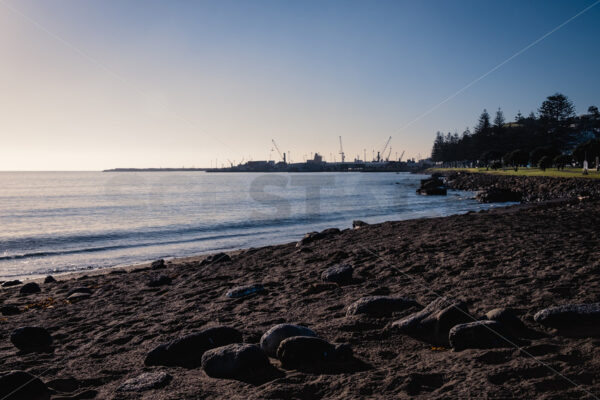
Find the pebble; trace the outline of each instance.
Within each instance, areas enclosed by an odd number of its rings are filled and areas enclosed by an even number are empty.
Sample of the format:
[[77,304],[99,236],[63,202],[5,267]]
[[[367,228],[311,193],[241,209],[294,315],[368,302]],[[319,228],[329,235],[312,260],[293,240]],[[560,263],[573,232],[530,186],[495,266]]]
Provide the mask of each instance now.
[[50,352],[53,341],[51,335],[44,327],[34,327],[30,326],[16,329],[11,333],[10,339],[14,346],[25,352]]
[[201,356],[208,350],[233,343],[237,343],[242,342],[242,333],[233,328],[221,326],[206,329],[197,333],[193,333],[156,347],[147,354],[144,363],[148,366],[156,365],[173,366],[179,366],[193,368],[201,365]]
[[46,284],[50,283],[54,283],[57,282],[55,278],[53,276],[49,275],[44,279],[44,283]]
[[172,376],[164,372],[146,372],[123,382],[116,391],[133,392],[139,392],[161,388],[169,384],[172,379]]
[[352,280],[353,270],[354,272],[353,266],[346,264],[331,267],[325,270],[321,275],[321,279],[326,282],[332,282],[340,284],[346,283],[350,283]]
[[24,371],[11,371],[0,376],[0,399],[13,400],[49,400],[51,395],[47,386],[38,378]]
[[205,352],[202,357],[201,363],[203,369],[208,376],[215,378],[246,379],[254,375],[260,374],[260,370],[265,370],[271,367],[271,365],[266,354],[257,346],[252,344],[232,344],[212,349]]
[[369,296],[358,299],[347,308],[346,315],[349,316],[363,314],[374,316],[384,316],[389,315],[395,312],[404,310],[411,307],[419,305],[414,300],[400,297],[380,296]]
[[21,287],[19,291],[21,295],[22,294],[31,294],[38,293],[42,292],[40,287],[37,283],[33,282],[29,282]]
[[317,336],[315,332],[307,327],[298,325],[283,323],[284,324],[279,324],[272,327],[261,336],[260,343],[261,349],[269,356],[276,357],[277,350],[281,342],[289,337],[298,336],[310,336],[315,337]]
[[263,286],[259,284],[254,284],[252,285],[241,286],[233,288],[226,293],[226,297],[233,298],[240,298],[249,296],[255,294],[264,292],[265,290]]

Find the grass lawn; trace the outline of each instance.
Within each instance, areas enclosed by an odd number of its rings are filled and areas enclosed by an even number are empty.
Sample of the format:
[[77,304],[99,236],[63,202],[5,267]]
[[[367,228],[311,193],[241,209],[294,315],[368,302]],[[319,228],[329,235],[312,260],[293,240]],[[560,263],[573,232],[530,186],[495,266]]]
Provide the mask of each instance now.
[[581,168],[569,167],[559,171],[555,168],[550,168],[543,171],[538,168],[532,168],[520,167],[517,172],[511,168],[500,169],[495,171],[490,169],[486,171],[486,168],[432,168],[427,171],[430,172],[438,172],[459,171],[463,171],[475,173],[484,173],[500,175],[532,176],[564,177],[574,177],[600,179],[600,172],[593,170],[588,170],[588,175],[583,175]]

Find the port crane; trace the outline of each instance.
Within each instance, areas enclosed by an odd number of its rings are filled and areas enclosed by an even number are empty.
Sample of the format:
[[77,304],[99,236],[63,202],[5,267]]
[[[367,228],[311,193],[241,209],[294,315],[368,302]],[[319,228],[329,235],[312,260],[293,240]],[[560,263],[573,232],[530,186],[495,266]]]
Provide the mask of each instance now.
[[341,156],[341,162],[344,163],[345,161],[345,154],[343,150],[342,141],[341,135],[340,137],[339,135],[339,139],[340,149],[339,153]]
[[276,149],[280,156],[284,164],[286,163],[286,157],[285,153],[282,153],[274,140],[275,139],[272,139],[272,143],[273,143],[275,149]]
[[405,153],[405,151],[403,150],[398,160],[398,162],[401,162],[403,157]]
[[[381,156],[384,157],[386,150],[387,150],[392,138],[391,135],[387,140],[383,149],[381,152]],[[388,158],[389,160],[389,155]]]

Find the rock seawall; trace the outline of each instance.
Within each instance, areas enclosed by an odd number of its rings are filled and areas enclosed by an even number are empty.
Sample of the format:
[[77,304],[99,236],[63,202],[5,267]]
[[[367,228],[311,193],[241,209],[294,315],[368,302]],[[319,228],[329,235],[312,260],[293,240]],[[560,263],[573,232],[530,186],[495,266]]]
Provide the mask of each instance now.
[[528,203],[559,199],[570,199],[583,198],[600,199],[600,180],[585,178],[563,178],[528,176],[517,176],[462,172],[449,172],[444,174],[447,186],[453,189],[460,190],[483,191],[497,190],[508,191],[521,194],[521,201]]

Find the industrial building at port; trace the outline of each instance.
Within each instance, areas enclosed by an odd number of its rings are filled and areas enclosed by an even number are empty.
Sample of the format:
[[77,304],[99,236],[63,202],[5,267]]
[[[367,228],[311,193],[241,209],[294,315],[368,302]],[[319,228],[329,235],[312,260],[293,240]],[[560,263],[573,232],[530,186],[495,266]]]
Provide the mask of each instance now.
[[[407,171],[414,171],[423,168],[427,163],[422,160],[415,162],[414,160],[402,161],[404,151],[397,160],[390,160],[391,150],[390,144],[391,136],[387,141],[382,151],[378,151],[376,157],[374,153],[372,161],[361,160],[357,157],[352,161],[346,161],[346,156],[343,150],[342,140],[340,136],[340,148],[339,153],[341,162],[326,162],[319,153],[314,153],[313,158],[300,163],[293,163],[288,161],[288,157],[285,152],[281,152],[275,141],[272,140],[273,145],[280,157],[280,161],[268,160],[249,161],[235,165],[231,162],[229,167],[207,169],[208,172],[312,172],[345,171],[382,172],[388,171],[392,172]],[[387,157],[383,158],[383,154],[388,150]]]

